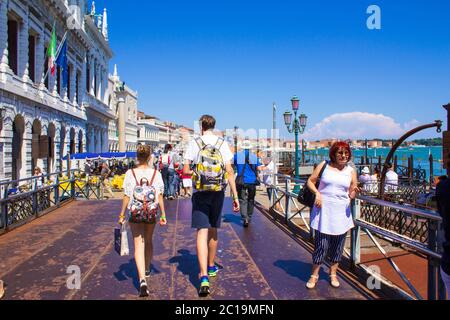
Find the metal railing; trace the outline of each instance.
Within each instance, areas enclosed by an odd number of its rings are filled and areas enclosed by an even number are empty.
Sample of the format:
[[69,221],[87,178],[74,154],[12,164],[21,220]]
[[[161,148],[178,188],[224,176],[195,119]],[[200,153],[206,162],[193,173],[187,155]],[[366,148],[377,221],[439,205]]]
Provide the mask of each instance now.
[[[442,235],[440,234],[442,218],[435,212],[402,205],[362,195],[352,202],[352,212],[355,225],[351,232],[351,258],[354,265],[360,264],[360,260],[361,248],[360,243],[361,231],[365,232],[412,292],[417,299],[424,299],[418,291],[395,263],[391,257],[388,257],[386,252],[373,235],[377,235],[393,243],[397,243],[422,254],[426,256],[428,260],[427,272],[428,274],[428,300],[445,299],[445,293],[440,285],[440,277],[439,268],[441,257],[441,249],[440,240]],[[374,210],[375,207],[375,212],[372,216],[383,216],[388,215],[397,217],[397,221],[404,228],[393,225],[382,225],[371,219],[367,219],[367,215],[364,212],[368,210]],[[420,234],[415,233],[411,231],[421,221]]]
[[[440,226],[442,219],[435,211],[426,210],[379,199],[365,195],[360,195],[351,204],[351,208],[355,226],[350,233],[350,251],[345,250],[345,252],[355,266],[359,266],[369,274],[374,277],[369,268],[361,263],[361,233],[366,234],[415,296],[411,298],[424,299],[418,291],[383,248],[374,235],[395,244],[399,244],[411,250],[426,256],[428,260],[427,272],[428,276],[428,300],[445,299],[445,291],[441,283],[439,269],[442,249],[441,244],[442,235]],[[272,185],[268,190],[271,194],[271,198],[269,211],[284,216],[286,223],[297,217],[301,221],[295,225],[309,234],[308,242],[313,239],[313,231],[310,227],[306,212],[310,209],[297,202],[297,194],[291,191],[296,184],[303,185],[306,181],[279,174],[276,178],[284,182],[278,186]]]
[[59,206],[68,200],[77,198],[94,199],[101,199],[103,192],[100,179],[96,177],[86,177],[78,169],[67,171],[47,174],[37,177],[32,177],[19,180],[0,182],[0,233],[26,222],[47,212],[51,209]]

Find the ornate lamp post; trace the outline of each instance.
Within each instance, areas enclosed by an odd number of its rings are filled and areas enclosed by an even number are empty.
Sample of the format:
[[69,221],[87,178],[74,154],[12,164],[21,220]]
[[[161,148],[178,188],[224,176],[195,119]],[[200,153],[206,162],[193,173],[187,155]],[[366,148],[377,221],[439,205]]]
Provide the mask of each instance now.
[[[284,113],[284,121],[286,126],[289,133],[294,133],[295,137],[295,178],[299,179],[299,152],[298,135],[303,134],[306,127],[307,120],[307,116],[305,114],[301,114],[297,119],[297,112],[299,108],[299,100],[297,96],[294,96],[291,100],[292,105],[292,109],[294,112],[294,118],[292,123],[292,114],[289,110]],[[300,190],[300,185],[295,185],[293,192],[297,194]]]

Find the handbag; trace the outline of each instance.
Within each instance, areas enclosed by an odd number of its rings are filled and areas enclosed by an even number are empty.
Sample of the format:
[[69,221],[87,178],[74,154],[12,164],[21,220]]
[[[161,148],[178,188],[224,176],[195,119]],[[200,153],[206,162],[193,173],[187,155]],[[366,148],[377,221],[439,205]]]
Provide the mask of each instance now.
[[[298,195],[297,199],[299,203],[306,206],[311,208],[314,206],[315,200],[315,194],[309,189],[308,184],[307,186],[308,181],[306,181]],[[328,161],[326,161],[319,174],[318,179],[315,185],[317,189],[318,188],[320,184],[320,180],[324,171],[328,164]]]
[[126,227],[126,223],[122,223],[121,228],[115,228],[114,231],[115,247],[115,251],[121,256],[125,256],[129,255],[128,235]]

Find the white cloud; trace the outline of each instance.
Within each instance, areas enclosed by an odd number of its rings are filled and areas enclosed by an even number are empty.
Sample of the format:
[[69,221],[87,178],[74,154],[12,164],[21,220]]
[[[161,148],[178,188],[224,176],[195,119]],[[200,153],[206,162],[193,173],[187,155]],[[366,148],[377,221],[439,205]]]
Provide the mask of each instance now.
[[348,113],[340,113],[334,114],[324,119],[320,122],[316,124],[304,134],[304,138],[308,140],[316,140],[328,138],[347,139],[380,138],[386,139],[399,137],[409,130],[419,125],[419,120],[412,120],[403,124],[399,124],[392,118],[381,114],[377,114],[362,112],[350,112]]

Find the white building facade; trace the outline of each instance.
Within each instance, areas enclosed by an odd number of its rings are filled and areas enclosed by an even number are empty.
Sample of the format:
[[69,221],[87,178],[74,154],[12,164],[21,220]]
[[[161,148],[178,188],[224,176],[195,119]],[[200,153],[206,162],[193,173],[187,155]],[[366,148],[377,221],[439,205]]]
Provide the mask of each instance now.
[[[107,103],[109,99],[108,86],[108,64],[113,55],[108,40],[107,19],[106,8],[100,16],[93,9],[90,14],[86,11],[87,3],[83,0],[0,0],[0,108],[2,115],[0,137],[0,177],[14,180],[31,176],[34,166],[40,166],[47,172],[53,172],[64,169],[65,162],[60,159],[68,153],[91,151],[99,152],[108,150],[108,126],[114,115]],[[50,42],[53,23],[55,27],[58,46],[67,31],[68,81],[67,89],[62,86],[62,73],[59,67],[53,77],[50,72],[44,79],[47,69],[47,60],[46,53]],[[74,8],[78,8],[80,14],[75,26],[69,24],[74,18]]]
[[[136,151],[138,142],[138,131],[139,129],[137,117],[138,111],[138,93],[127,86],[121,81],[117,69],[117,65],[114,68],[114,74],[109,76],[108,87],[109,97],[108,104],[110,109],[114,111],[115,117],[109,124],[109,151],[114,152]],[[121,140],[123,140],[121,147]]]
[[159,147],[159,140],[160,140],[159,136],[160,130],[155,124],[155,119],[139,119],[138,122],[139,129],[138,134],[138,143],[151,146],[155,149]]

